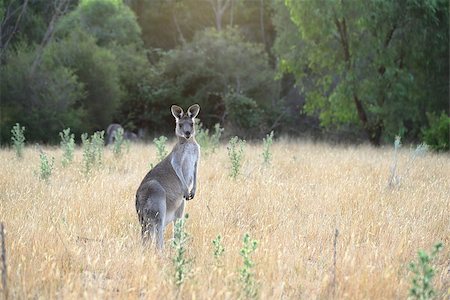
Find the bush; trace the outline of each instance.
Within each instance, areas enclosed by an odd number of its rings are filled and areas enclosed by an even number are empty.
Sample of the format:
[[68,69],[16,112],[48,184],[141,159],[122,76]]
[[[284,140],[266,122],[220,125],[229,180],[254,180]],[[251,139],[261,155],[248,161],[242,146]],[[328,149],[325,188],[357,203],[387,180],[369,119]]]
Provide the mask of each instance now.
[[429,113],[427,114],[429,125],[429,127],[422,129],[423,141],[433,149],[437,151],[449,151],[450,147],[449,145],[450,135],[450,117],[443,111],[440,116],[439,116],[434,113]]
[[238,128],[243,129],[243,133],[251,134],[255,134],[260,133],[263,127],[263,111],[254,100],[244,95],[236,93],[229,93],[225,98],[225,103],[226,109],[228,113],[228,117],[234,127]]
[[57,142],[61,126],[74,128],[81,125],[81,118],[84,114],[83,109],[74,105],[78,101],[84,97],[83,86],[72,71],[56,62],[45,60],[37,67],[34,73],[30,75],[30,67],[35,57],[35,49],[20,44],[16,49],[10,51],[5,55],[6,64],[0,67],[1,78],[0,83],[0,92],[1,96],[0,107],[2,114],[0,121],[1,140],[2,144],[10,138],[6,134],[17,121],[27,128],[27,137],[28,141]]

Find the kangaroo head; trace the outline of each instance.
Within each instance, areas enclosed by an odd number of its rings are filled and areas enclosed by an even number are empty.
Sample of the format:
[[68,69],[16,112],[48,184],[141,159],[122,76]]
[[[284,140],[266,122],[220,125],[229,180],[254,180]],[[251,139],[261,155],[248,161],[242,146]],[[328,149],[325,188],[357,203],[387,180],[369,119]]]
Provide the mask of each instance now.
[[176,122],[176,127],[175,132],[178,137],[182,137],[188,139],[195,135],[194,122],[195,117],[199,114],[200,107],[197,103],[188,108],[187,112],[184,113],[182,108],[176,105],[172,105],[171,110],[172,114],[175,118]]

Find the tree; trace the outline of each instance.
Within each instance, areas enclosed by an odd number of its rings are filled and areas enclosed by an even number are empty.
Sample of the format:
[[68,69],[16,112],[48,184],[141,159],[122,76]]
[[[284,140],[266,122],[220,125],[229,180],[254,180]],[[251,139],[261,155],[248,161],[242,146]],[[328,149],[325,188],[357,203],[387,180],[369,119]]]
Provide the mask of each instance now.
[[[445,1],[389,1],[375,0],[362,2],[338,0],[328,1],[299,1],[287,0],[286,4],[289,9],[291,19],[298,29],[297,38],[287,45],[298,46],[300,52],[293,55],[290,50],[282,47],[277,50],[282,59],[282,64],[295,74],[299,83],[304,83],[307,100],[305,109],[310,113],[318,112],[323,126],[358,122],[365,131],[371,144],[379,146],[383,133],[392,135],[401,131],[409,131],[417,135],[421,119],[420,107],[427,106],[423,90],[429,88],[431,80],[424,74],[437,71],[423,68],[422,61],[431,61],[448,52],[448,13]],[[448,74],[441,72],[436,78],[442,87],[446,85],[437,96],[437,106],[442,107],[448,97]],[[437,53],[431,53],[424,41],[441,44]]]
[[[227,29],[220,32],[212,28],[201,32],[189,43],[178,49],[170,51],[163,55],[157,67],[159,74],[152,83],[152,97],[165,104],[174,102],[186,106],[195,102],[200,104],[202,108],[202,121],[205,125],[210,126],[217,122],[224,122],[227,115],[227,98],[235,107],[236,101],[241,100],[248,104],[243,107],[252,107],[253,111],[262,110],[268,112],[272,109],[272,101],[275,97],[276,89],[273,72],[268,63],[268,58],[262,45],[245,42],[237,29]],[[234,94],[246,97],[235,97]]]
[[30,66],[36,55],[35,50],[28,46],[19,44],[7,51],[4,58],[6,63],[0,67],[2,78],[0,88],[1,99],[0,106],[1,116],[0,121],[1,143],[9,142],[9,134],[11,126],[18,122],[27,128],[27,133],[31,140],[43,142],[55,142],[58,138],[58,132],[63,128],[72,127],[80,127],[84,112],[82,108],[74,106],[75,102],[84,97],[83,87],[72,70],[51,61],[45,61],[35,68],[35,76],[29,77]]

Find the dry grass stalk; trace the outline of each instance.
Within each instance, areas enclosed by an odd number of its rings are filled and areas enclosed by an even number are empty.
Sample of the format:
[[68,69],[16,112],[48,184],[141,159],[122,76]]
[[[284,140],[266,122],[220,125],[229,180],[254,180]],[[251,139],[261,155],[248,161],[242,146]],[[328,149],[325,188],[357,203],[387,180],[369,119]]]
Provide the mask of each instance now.
[[[188,203],[186,211],[190,216],[189,229],[192,239],[187,250],[195,259],[192,268],[192,278],[186,281],[179,297],[185,299],[236,299],[240,294],[237,271],[241,263],[240,252],[242,235],[247,232],[260,243],[254,256],[256,277],[261,284],[259,292],[261,299],[326,299],[329,295],[334,260],[329,258],[334,246],[332,232],[339,227],[339,241],[335,247],[339,259],[336,269],[336,299],[406,299],[410,285],[408,263],[415,258],[418,249],[430,249],[438,240],[447,245],[436,261],[435,289],[442,298],[450,278],[448,273],[450,210],[449,192],[450,156],[431,154],[416,159],[413,166],[398,188],[386,190],[386,181],[392,160],[392,146],[376,149],[366,146],[332,146],[305,142],[280,140],[273,144],[272,168],[261,169],[262,145],[247,144],[243,174],[250,174],[233,180],[228,175],[229,162],[225,145],[220,146],[216,152],[203,158],[199,167],[198,190],[196,198]],[[32,174],[39,158],[31,147],[24,148],[26,160],[16,161],[14,150],[0,149],[0,216],[8,227],[8,268],[15,271],[8,273],[10,298],[55,298],[174,299],[177,295],[170,281],[172,253],[170,249],[161,257],[141,246],[140,228],[135,211],[135,192],[147,170],[148,161],[156,161],[156,147],[149,145],[131,145],[130,153],[118,161],[110,151],[105,151],[103,166],[90,173],[88,181],[82,171],[82,150],[76,149],[73,163],[68,168],[56,167],[49,184],[42,183]],[[227,250],[222,257],[223,266],[216,271],[211,242],[219,233]],[[409,150],[399,149],[397,160],[403,165],[410,157]],[[54,147],[46,147],[45,151],[59,161],[64,153]],[[172,233],[169,227],[165,239],[167,243]]]

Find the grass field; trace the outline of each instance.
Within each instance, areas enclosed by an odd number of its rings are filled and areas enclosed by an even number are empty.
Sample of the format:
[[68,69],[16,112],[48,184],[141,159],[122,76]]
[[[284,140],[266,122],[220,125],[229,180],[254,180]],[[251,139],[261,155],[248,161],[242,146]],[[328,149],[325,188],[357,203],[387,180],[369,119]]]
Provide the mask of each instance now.
[[[436,273],[433,283],[439,299],[448,299],[450,276],[450,155],[428,154],[411,161],[411,151],[405,147],[399,152],[398,167],[400,186],[389,188],[387,184],[393,159],[393,147],[376,149],[366,146],[333,146],[302,141],[280,140],[273,145],[273,164],[267,168],[262,168],[262,145],[247,144],[242,174],[236,181],[228,177],[229,163],[226,146],[222,146],[213,154],[201,158],[196,199],[188,202],[186,212],[190,215],[185,229],[191,236],[186,254],[193,259],[190,276],[178,291],[173,282],[172,250],[170,246],[171,224],[166,233],[166,250],[162,256],[142,247],[135,206],[135,193],[150,164],[156,162],[156,148],[152,145],[132,145],[129,153],[118,159],[106,148],[103,166],[87,177],[81,171],[82,150],[77,148],[73,164],[65,168],[61,166],[62,151],[56,148],[44,148],[45,152],[55,158],[55,169],[48,183],[39,180],[35,173],[39,168],[39,152],[32,146],[26,147],[23,160],[17,160],[12,150],[0,149],[0,220],[5,224],[9,295],[11,299],[79,299],[112,298],[129,299],[236,299],[242,295],[238,269],[242,266],[242,258],[239,254],[244,233],[259,241],[257,251],[252,255],[260,299],[330,299],[335,288],[335,299],[406,299],[411,285],[411,274],[408,269],[409,262],[416,259],[418,249],[430,250],[435,243],[444,242],[444,248],[434,262]],[[217,267],[214,260],[212,241],[218,234],[222,235],[225,249],[222,267]],[[339,230],[336,248],[336,282],[333,286],[333,246],[335,229]]]

